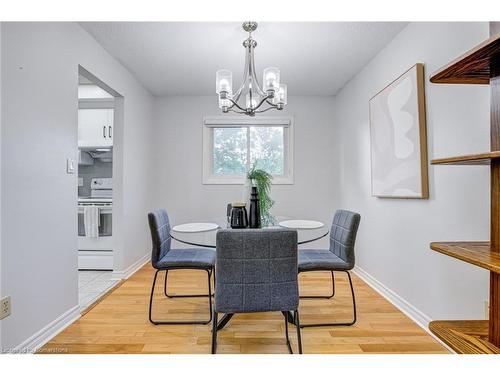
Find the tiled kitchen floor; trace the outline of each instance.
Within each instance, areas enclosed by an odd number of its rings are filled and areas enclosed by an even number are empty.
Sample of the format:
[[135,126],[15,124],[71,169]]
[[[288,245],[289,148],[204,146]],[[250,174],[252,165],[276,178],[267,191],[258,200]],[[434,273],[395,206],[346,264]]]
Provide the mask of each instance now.
[[112,271],[78,271],[79,283],[79,300],[80,308],[83,309],[89,306],[102,295],[114,285],[116,284],[117,280],[111,280]]

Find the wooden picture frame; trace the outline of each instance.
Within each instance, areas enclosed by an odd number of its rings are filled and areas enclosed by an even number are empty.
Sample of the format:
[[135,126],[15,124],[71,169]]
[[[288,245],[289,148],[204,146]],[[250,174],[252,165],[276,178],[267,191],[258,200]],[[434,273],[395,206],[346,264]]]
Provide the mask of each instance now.
[[369,102],[370,133],[371,175],[371,186],[372,196],[383,198],[427,199],[429,195],[428,183],[426,122],[424,84],[424,67],[423,63],[417,63],[373,96]]

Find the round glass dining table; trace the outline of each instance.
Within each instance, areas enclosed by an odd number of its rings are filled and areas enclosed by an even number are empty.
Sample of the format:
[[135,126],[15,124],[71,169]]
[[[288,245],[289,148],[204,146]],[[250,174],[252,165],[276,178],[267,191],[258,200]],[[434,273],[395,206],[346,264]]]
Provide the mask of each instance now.
[[[171,229],[170,234],[171,238],[180,242],[191,245],[210,248],[216,248],[216,239],[217,231],[222,228],[230,228],[227,217],[222,217],[208,221],[212,223],[217,224],[218,228],[201,232],[182,232]],[[321,226],[323,227],[311,229],[296,229],[298,233],[298,244],[304,244],[318,240],[328,235],[329,233],[329,227],[325,225]],[[224,314],[217,324],[217,330],[222,330],[231,319],[233,314]],[[284,228],[279,226],[279,222],[286,220],[290,218],[280,217],[273,217],[273,224],[264,224],[262,228]],[[290,314],[287,319],[290,323],[295,324],[293,319]]]
[[[203,247],[216,248],[216,235],[218,230],[222,228],[226,228],[230,229],[226,217],[222,217],[213,219],[207,221],[218,225],[217,229],[200,232],[182,232],[171,229],[170,235],[173,239],[186,244]],[[321,226],[323,227],[311,229],[297,229],[298,235],[298,245],[304,244],[318,240],[328,235],[329,231],[329,227],[326,225]],[[284,220],[289,220],[289,218],[281,217],[277,216],[274,220],[275,224],[264,224],[262,228],[282,228],[278,223]]]

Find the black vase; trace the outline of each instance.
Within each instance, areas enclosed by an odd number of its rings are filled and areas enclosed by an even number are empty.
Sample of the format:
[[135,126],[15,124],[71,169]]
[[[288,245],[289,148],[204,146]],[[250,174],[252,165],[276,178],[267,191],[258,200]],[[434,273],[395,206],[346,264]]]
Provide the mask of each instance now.
[[257,187],[252,187],[251,194],[250,202],[249,223],[249,227],[252,228],[261,228],[260,207]]
[[248,220],[246,208],[244,203],[238,204],[236,204],[236,203],[232,205],[231,216],[231,228],[236,229],[242,229],[247,227],[248,225]]

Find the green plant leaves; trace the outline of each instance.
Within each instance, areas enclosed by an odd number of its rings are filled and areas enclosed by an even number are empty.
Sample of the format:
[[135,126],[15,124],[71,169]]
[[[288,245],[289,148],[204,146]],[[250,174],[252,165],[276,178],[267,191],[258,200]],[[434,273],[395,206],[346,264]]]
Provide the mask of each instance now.
[[257,161],[248,173],[247,178],[251,180],[253,185],[256,186],[258,191],[261,216],[265,218],[269,216],[269,212],[275,202],[271,199],[270,195],[271,189],[271,184],[273,177],[271,174],[261,169],[256,169]]

